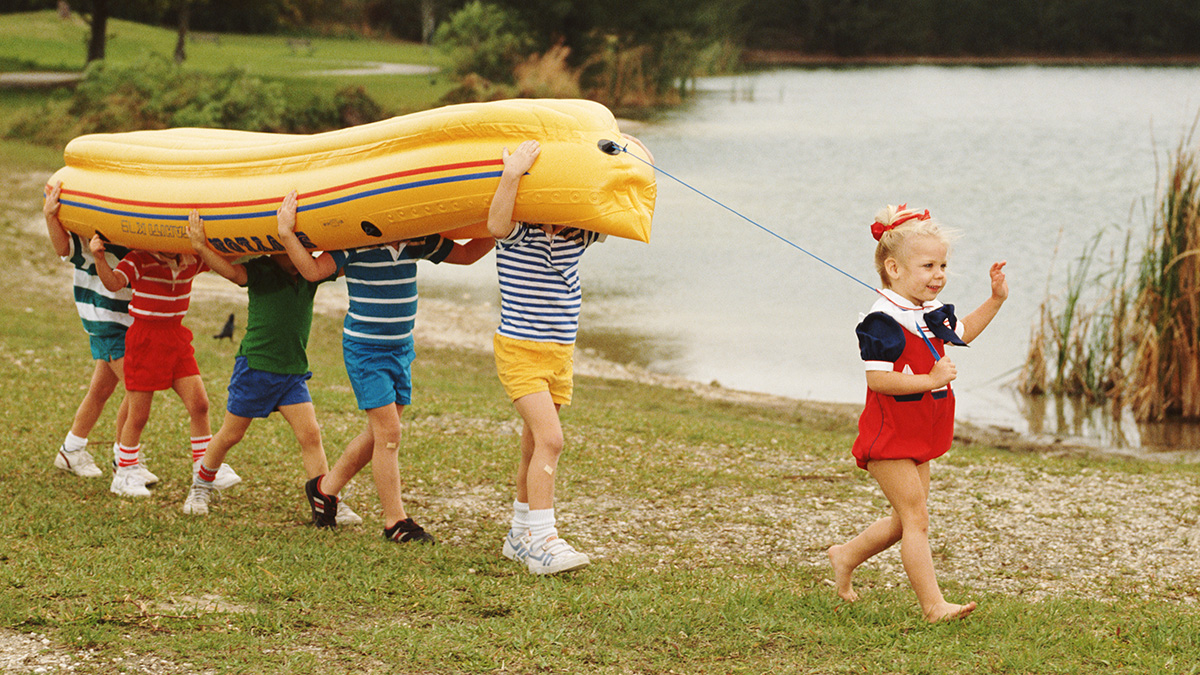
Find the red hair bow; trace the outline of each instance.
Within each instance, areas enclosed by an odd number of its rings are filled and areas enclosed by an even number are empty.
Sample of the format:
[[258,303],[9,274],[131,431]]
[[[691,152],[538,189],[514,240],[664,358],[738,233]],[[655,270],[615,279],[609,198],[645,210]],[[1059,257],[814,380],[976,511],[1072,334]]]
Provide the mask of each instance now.
[[904,223],[914,219],[920,221],[929,220],[931,216],[927,208],[922,214],[915,211],[906,212],[907,208],[907,204],[902,204],[897,208],[896,215],[892,222],[888,224],[882,223],[877,220],[872,223],[871,228],[872,235],[876,241],[880,240],[884,232],[894,229]]

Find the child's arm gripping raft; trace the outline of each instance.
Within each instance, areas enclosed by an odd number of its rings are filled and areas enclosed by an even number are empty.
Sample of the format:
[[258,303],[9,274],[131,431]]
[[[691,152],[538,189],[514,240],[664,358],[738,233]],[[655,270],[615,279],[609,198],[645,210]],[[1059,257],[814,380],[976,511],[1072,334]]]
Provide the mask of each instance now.
[[489,205],[502,169],[500,150],[516,138],[535,138],[547,152],[537,170],[524,178],[514,207],[515,220],[566,225],[648,242],[656,192],[654,170],[642,145],[630,143],[619,155],[604,153],[599,144],[623,138],[610,110],[592,101],[545,99],[455,105],[311,136],[204,129],[175,129],[80,136],[67,146],[64,166],[48,182],[62,184],[60,219],[65,227],[87,238],[100,231],[107,240],[127,247],[166,252],[193,252],[185,227],[194,208],[203,215],[210,245],[223,256],[285,252],[276,234],[276,211],[288,191],[298,190],[297,236],[306,250],[348,249],[440,233],[455,239],[485,237]]

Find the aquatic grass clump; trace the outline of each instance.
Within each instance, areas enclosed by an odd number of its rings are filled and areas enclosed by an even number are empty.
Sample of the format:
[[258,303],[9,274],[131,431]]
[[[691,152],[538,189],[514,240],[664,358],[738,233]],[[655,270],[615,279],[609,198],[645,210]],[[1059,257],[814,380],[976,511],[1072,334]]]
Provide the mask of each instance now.
[[[1090,274],[1097,252],[1107,233],[1103,231],[1092,238],[1084,250],[1068,269],[1065,294],[1056,300],[1062,306],[1055,310],[1056,299],[1050,295],[1048,279],[1047,298],[1040,306],[1038,321],[1031,336],[1029,354],[1021,372],[1018,389],[1028,395],[1054,394],[1079,397],[1093,403],[1116,395],[1122,381],[1127,341],[1125,337],[1129,295],[1126,278],[1129,259],[1129,236],[1120,256],[1114,251],[1105,270],[1095,275]],[[1109,290],[1096,297],[1093,291],[1098,288]]]
[[1185,140],[1173,154],[1168,178],[1140,267],[1132,337],[1137,346],[1133,360],[1131,402],[1137,420],[1159,420],[1169,417],[1200,419],[1200,149],[1190,148]]
[[[1065,295],[1056,301],[1048,290],[1031,337],[1029,353],[1018,383],[1019,390],[1028,395],[1054,394],[1079,397],[1093,403],[1110,402],[1115,415],[1126,402],[1139,422],[1169,418],[1200,419],[1200,148],[1192,147],[1190,132],[1170,156],[1170,169],[1151,222],[1146,247],[1135,265],[1131,254],[1132,230],[1126,230],[1122,249],[1112,251],[1107,265],[1097,274],[1090,273],[1106,231],[1096,235],[1068,270]],[[1137,269],[1137,278],[1130,279],[1130,269]]]

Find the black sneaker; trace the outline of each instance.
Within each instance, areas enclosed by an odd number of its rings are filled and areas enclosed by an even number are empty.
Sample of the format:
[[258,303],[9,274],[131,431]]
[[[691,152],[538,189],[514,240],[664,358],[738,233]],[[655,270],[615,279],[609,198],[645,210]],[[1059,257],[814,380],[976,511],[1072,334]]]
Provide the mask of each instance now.
[[306,496],[312,510],[312,525],[321,528],[331,528],[337,525],[336,518],[338,501],[337,497],[324,494],[318,488],[321,475],[306,482],[305,487]]
[[436,544],[436,539],[410,518],[399,521],[390,528],[385,528],[383,531],[384,538],[400,543],[410,543],[410,542],[421,543]]

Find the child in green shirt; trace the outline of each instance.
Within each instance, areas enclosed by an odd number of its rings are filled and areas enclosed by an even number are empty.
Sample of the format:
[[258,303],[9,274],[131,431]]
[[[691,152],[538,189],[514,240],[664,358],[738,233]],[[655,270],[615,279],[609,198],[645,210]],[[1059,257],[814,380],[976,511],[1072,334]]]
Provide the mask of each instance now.
[[[253,418],[265,418],[277,410],[290,425],[299,443],[304,471],[310,479],[328,472],[321,432],[306,381],[311,378],[306,351],[312,320],[314,296],[319,285],[336,277],[311,282],[300,276],[286,254],[255,258],[241,264],[234,264],[219,255],[208,243],[203,223],[194,210],[189,219],[189,237],[198,256],[214,271],[248,290],[248,316],[246,333],[240,344],[228,390],[227,411],[222,426],[209,443],[183,507],[184,514],[207,515],[213,490],[221,487],[213,481],[228,451],[242,439]],[[343,504],[337,515],[339,525],[361,524],[361,518]]]

